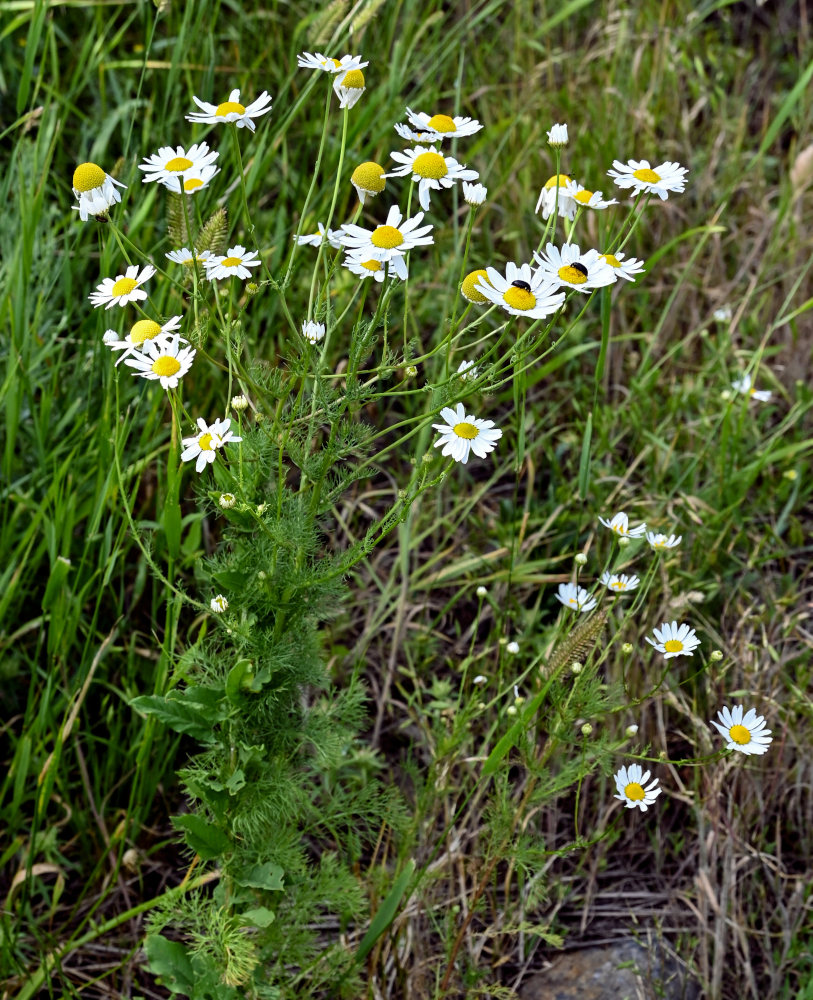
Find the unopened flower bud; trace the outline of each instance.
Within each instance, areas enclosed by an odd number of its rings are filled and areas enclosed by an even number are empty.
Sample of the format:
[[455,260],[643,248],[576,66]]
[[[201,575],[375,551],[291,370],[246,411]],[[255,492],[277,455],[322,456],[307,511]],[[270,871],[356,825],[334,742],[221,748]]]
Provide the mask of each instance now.
[[715,662],[718,662],[723,659],[724,654],[719,650],[713,650],[710,655],[710,659]]
[[416,377],[418,373],[417,366],[411,365],[406,367],[405,372],[406,376],[410,378]]
[[245,286],[245,290],[247,294],[252,295],[256,295],[259,290],[259,286],[254,282],[248,282]]
[[506,709],[506,714],[510,716],[515,716],[517,713],[517,709],[513,704]]
[[506,651],[511,654],[514,655],[519,652],[519,646],[518,642],[514,641],[509,641],[506,646]]
[[638,732],[639,727],[635,723],[626,727],[625,733],[627,737],[631,737],[635,736]]
[[246,395],[234,395],[231,400],[231,407],[237,412],[241,412],[247,409],[249,404]]
[[570,669],[573,674],[577,676],[582,672],[583,666],[580,662],[576,661],[570,665]]
[[591,724],[586,723],[581,726],[581,733],[586,737],[592,734],[593,728]]
[[236,497],[230,493],[223,493],[219,498],[219,504],[223,510],[230,509],[234,507],[236,503]]
[[625,655],[629,655],[633,652],[634,648],[632,644],[628,642],[622,644],[621,650]]
[[629,537],[624,535],[620,535],[617,540],[620,547],[625,547],[629,545],[630,541]]
[[575,555],[574,560],[578,566],[584,566],[587,562],[587,554],[579,552]]
[[481,585],[476,588],[476,594],[478,598],[483,599],[487,596],[487,590],[485,586]]

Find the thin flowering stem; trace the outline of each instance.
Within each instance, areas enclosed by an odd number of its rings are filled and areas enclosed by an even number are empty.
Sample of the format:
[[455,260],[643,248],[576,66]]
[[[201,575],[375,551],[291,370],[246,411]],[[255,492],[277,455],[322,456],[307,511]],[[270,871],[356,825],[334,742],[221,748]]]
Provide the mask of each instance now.
[[180,194],[180,198],[182,203],[187,235],[190,242],[190,248],[192,260],[191,268],[193,279],[193,309],[195,329],[199,330],[198,298],[199,294],[199,281],[197,259],[195,249],[195,239],[193,238],[188,205],[188,199],[186,193],[182,190]]
[[[343,162],[346,148],[349,108],[343,109],[341,142],[339,156],[339,162],[335,177],[332,199],[324,231],[329,231],[335,210],[339,188],[341,184]],[[313,307],[316,282],[320,264],[324,255],[327,240],[325,239],[320,242],[317,255],[317,259],[313,269],[308,303],[307,318],[308,322],[313,319]],[[329,277],[325,279],[326,286]]]
[[[457,285],[452,314],[446,339],[445,368],[445,377],[449,377],[450,358],[452,342],[456,327],[456,320],[461,294],[460,290],[465,276],[476,207],[472,205],[469,213],[464,250],[459,277]],[[461,322],[473,304],[469,303],[461,318]]]

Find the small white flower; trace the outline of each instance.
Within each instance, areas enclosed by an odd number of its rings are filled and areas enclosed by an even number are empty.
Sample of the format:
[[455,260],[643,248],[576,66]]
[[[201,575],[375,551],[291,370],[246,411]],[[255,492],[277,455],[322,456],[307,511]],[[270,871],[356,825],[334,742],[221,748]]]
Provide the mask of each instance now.
[[478,183],[472,184],[464,180],[462,187],[464,199],[467,203],[473,206],[478,206],[484,203],[487,197],[487,188],[483,185]]
[[236,498],[234,494],[228,493],[223,493],[219,498],[219,504],[224,510],[233,508],[236,504]]
[[673,548],[678,546],[682,540],[682,536],[675,536],[673,533],[668,536],[664,534],[651,532],[646,532],[646,538],[653,550],[658,551]]
[[535,209],[537,215],[542,208],[542,216],[546,221],[554,211],[554,207],[558,204],[558,216],[570,220],[575,217],[577,209],[575,201],[569,196],[568,191],[569,186],[572,182],[568,175],[560,174],[550,177],[541,190]]
[[241,442],[243,438],[233,434],[230,429],[231,418],[219,419],[210,425],[202,418],[198,418],[197,423],[200,432],[192,437],[184,438],[182,442],[184,449],[181,455],[181,461],[186,462],[196,459],[196,470],[199,474],[204,470],[205,466],[214,462],[217,449],[230,442]]
[[568,144],[568,127],[566,123],[562,124],[553,124],[551,129],[547,132],[548,143],[555,148],[559,148]]
[[572,198],[575,202],[577,207],[586,208],[593,210],[604,210],[613,205],[618,204],[617,199],[605,200],[601,191],[593,192],[577,182],[571,180],[567,186],[565,192],[567,197]]
[[188,346],[180,348],[181,338],[177,335],[159,343],[149,341],[145,343],[141,354],[125,359],[125,364],[135,369],[134,373],[150,380],[158,380],[164,389],[176,388],[179,381],[190,369],[196,353],[195,349]]
[[210,600],[210,607],[212,612],[218,614],[224,613],[228,610],[229,604],[226,598],[222,595],[219,594]]
[[693,655],[695,649],[700,646],[700,641],[697,637],[695,630],[685,623],[678,625],[677,620],[670,623],[664,623],[658,628],[653,629],[655,640],[645,636],[645,640],[657,650],[665,654],[666,659],[682,655]]
[[[198,173],[204,168],[212,165],[218,157],[219,153],[209,149],[207,142],[192,145],[187,152],[181,145],[176,147],[166,146],[161,148],[138,165],[138,169],[144,172],[143,183],[158,181],[181,181],[191,173]],[[181,185],[175,184],[172,190],[180,190]]]
[[732,320],[732,310],[730,306],[727,305],[714,309],[713,318],[716,322],[723,324],[728,323]]
[[248,408],[249,402],[245,395],[240,394],[232,397],[230,406],[237,412],[243,412]]
[[451,457],[456,461],[466,464],[472,451],[478,458],[483,458],[496,447],[496,443],[501,437],[503,432],[495,427],[493,421],[479,419],[466,413],[462,403],[458,403],[455,408],[447,407],[442,409],[440,415],[447,424],[434,424],[433,428],[441,433],[441,437],[434,443],[434,447],[442,447],[442,455]]
[[636,735],[639,730],[639,726],[636,724],[632,724],[627,726],[625,730],[625,735],[628,737],[632,737]]
[[396,124],[395,128],[399,136],[408,141],[416,141],[420,143],[435,143],[447,139],[453,139],[470,136],[484,128],[480,122],[471,118],[457,116],[453,117],[443,114],[438,114],[431,116],[423,112],[414,112],[408,107],[406,111],[409,124]]
[[656,194],[662,200],[666,200],[670,192],[679,193],[685,191],[687,168],[682,167],[676,162],[666,161],[652,169],[648,160],[637,161],[632,159],[626,163],[616,160],[612,161],[614,169],[607,170],[608,175],[613,178],[616,184],[622,188],[632,188],[636,191]]
[[168,252],[164,255],[170,260],[190,268],[195,263],[204,264],[214,256],[211,251],[207,250],[197,253],[193,256],[192,251],[186,247]]
[[[174,316],[162,324],[152,320],[146,319],[139,320],[134,323],[127,337],[121,339],[112,331],[108,331],[105,335],[105,342],[112,351],[124,351],[116,361],[116,366],[128,356],[140,353],[146,343],[153,341],[159,343],[175,332],[181,324],[182,316]],[[114,338],[107,337],[109,333],[114,333]]]
[[597,250],[591,249],[582,253],[577,245],[568,243],[559,248],[549,242],[543,255],[534,252],[534,261],[539,265],[535,275],[554,286],[587,293],[597,288],[612,284],[616,281],[615,269],[602,259]]
[[229,248],[225,256],[217,255],[212,256],[204,262],[206,270],[206,277],[209,281],[236,276],[243,279],[252,276],[249,268],[260,266],[261,261],[256,251],[249,251],[241,245]]
[[355,168],[351,176],[351,182],[355,188],[361,204],[365,205],[366,201],[377,196],[384,191],[386,184],[386,175],[383,167],[373,161],[366,161]]
[[619,512],[613,516],[610,522],[599,516],[599,521],[605,526],[610,529],[616,534],[623,537],[641,537],[646,531],[646,524],[642,523],[634,528],[630,528],[627,515],[623,512]]
[[473,684],[481,685],[487,682],[487,677],[481,674],[477,674],[473,679]]
[[644,261],[635,258],[625,259],[625,254],[620,251],[616,254],[607,253],[599,255],[600,259],[614,270],[617,278],[622,278],[629,281],[635,281],[635,275],[644,272]]
[[[510,654],[515,655],[519,653],[519,643],[516,641],[509,641],[506,646],[506,651]],[[515,697],[516,695],[516,687],[515,689]]]
[[647,811],[648,807],[653,804],[662,790],[658,785],[657,777],[647,786],[651,773],[648,769],[645,773],[640,765],[634,763],[626,767],[621,767],[614,777],[618,794],[613,797],[623,802],[627,808],[639,808],[643,811]]
[[462,360],[458,368],[457,373],[462,381],[475,381],[479,374],[474,362],[469,360]]
[[325,324],[313,321],[303,321],[302,330],[303,337],[311,344],[316,344],[324,338],[326,329]]
[[476,588],[476,594],[478,598],[483,599],[487,596],[487,587],[481,585]]
[[403,260],[404,253],[420,245],[428,245],[433,244],[432,225],[419,226],[425,214],[421,211],[407,220],[403,217],[398,206],[392,206],[387,215],[385,223],[371,231],[353,224],[342,224],[342,243],[356,260],[377,260],[381,262],[393,261],[396,272],[402,280],[406,280],[407,274],[406,264]]
[[725,707],[717,713],[721,723],[712,720],[711,723],[727,741],[726,749],[733,750],[749,755],[760,755],[766,753],[769,745],[772,741],[763,716],[757,716],[756,710],[752,708],[743,716],[743,705],[736,705],[732,708]]
[[406,279],[408,275],[408,269],[402,256],[394,256],[389,260],[384,262],[374,259],[364,259],[364,252],[347,251],[342,263],[345,268],[361,279],[372,278],[379,283],[383,282],[385,277]]
[[466,181],[478,180],[478,172],[461,166],[455,158],[443,155],[434,147],[427,149],[420,145],[401,152],[395,151],[391,153],[391,158],[402,165],[384,176],[391,177],[412,175],[412,180],[418,183],[420,204],[424,212],[430,208],[430,191],[452,187],[457,180]]
[[104,304],[107,310],[116,305],[123,307],[129,302],[146,299],[148,294],[139,287],[152,277],[156,269],[151,265],[144,266],[139,274],[138,265],[130,265],[124,275],[119,275],[115,279],[107,278],[98,286],[96,291],[87,296],[95,308]]
[[318,222],[317,227],[315,232],[309,234],[295,235],[292,237],[299,246],[306,245],[317,247],[326,242],[332,247],[336,249],[342,246],[340,231],[327,229],[322,222]]
[[596,607],[597,603],[596,599],[591,597],[588,591],[581,587],[573,583],[563,583],[559,585],[556,597],[564,606],[572,610],[584,613],[589,611]]
[[79,211],[81,221],[86,221],[90,216],[105,215],[113,204],[120,202],[121,196],[115,186],[126,189],[126,185],[116,180],[95,163],[86,162],[79,165],[74,172],[72,182],[72,190],[79,203],[72,208]]
[[331,74],[335,74],[363,68],[369,65],[368,61],[363,61],[361,56],[344,55],[341,59],[330,58],[321,53],[313,53],[304,52],[296,57],[298,68],[315,69]]
[[762,402],[768,402],[772,397],[772,392],[768,390],[757,390],[752,387],[752,378],[750,374],[746,373],[731,384],[732,388],[739,393]]
[[518,265],[510,260],[506,265],[505,277],[494,268],[490,267],[486,269],[487,279],[480,278],[474,288],[488,300],[498,305],[510,314],[534,319],[546,317],[554,313],[564,304],[565,296],[548,278],[537,271],[532,273],[530,264]]
[[200,100],[193,94],[193,100],[201,110],[186,116],[186,120],[193,122],[218,124],[223,123],[234,123],[238,128],[247,127],[253,132],[256,128],[253,119],[270,111],[272,99],[265,90],[254,102],[247,106],[240,103],[240,89],[231,90],[228,101],[222,103],[216,106]]
[[337,74],[334,79],[333,86],[334,92],[339,99],[339,105],[341,109],[354,107],[366,89],[364,74],[361,69],[353,69],[341,75]]
[[640,578],[636,575],[631,575],[624,574],[616,575],[605,571],[600,578],[600,582],[606,586],[614,593],[624,593],[637,589],[640,583]]

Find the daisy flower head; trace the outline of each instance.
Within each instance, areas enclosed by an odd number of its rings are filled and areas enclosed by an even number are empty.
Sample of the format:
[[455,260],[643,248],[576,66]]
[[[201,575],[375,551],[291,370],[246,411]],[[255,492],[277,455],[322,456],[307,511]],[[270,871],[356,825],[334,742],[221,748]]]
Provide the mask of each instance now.
[[313,69],[322,71],[331,74],[336,74],[353,70],[361,69],[369,64],[368,61],[363,61],[361,56],[345,55],[340,59],[328,57],[321,53],[312,53],[304,52],[297,56],[297,64],[299,68]]
[[478,121],[469,117],[450,116],[443,114],[438,114],[431,116],[423,112],[415,112],[407,107],[406,112],[409,124],[396,124],[395,128],[399,136],[408,141],[416,141],[420,143],[434,143],[449,139],[471,136],[483,128],[482,124]]
[[196,460],[196,472],[201,473],[206,465],[214,462],[217,449],[230,442],[240,442],[243,438],[233,434],[230,429],[231,418],[219,419],[210,425],[202,418],[198,418],[197,423],[199,432],[191,437],[183,438],[182,442],[184,449],[180,457],[182,462]]
[[146,343],[153,341],[159,343],[175,332],[180,325],[182,316],[174,316],[162,324],[150,319],[140,319],[133,324],[127,337],[120,339],[116,336],[115,340],[105,337],[105,341],[112,351],[124,351],[116,362],[116,366],[127,357],[140,353]]
[[361,69],[356,68],[335,76],[333,84],[333,91],[339,99],[339,105],[342,109],[354,107],[366,89],[365,77]]
[[616,281],[615,270],[601,258],[597,250],[592,249],[582,253],[577,245],[568,243],[559,248],[549,242],[543,255],[534,252],[534,261],[538,264],[537,275],[550,284],[586,294],[597,288],[609,285]]
[[724,305],[714,310],[713,315],[713,319],[717,322],[723,324],[730,323],[733,314],[730,305]]
[[594,210],[604,210],[613,205],[618,204],[617,199],[605,200],[601,191],[591,191],[572,179],[565,189],[566,197],[571,198],[575,201],[577,208],[588,208]]
[[619,251],[615,254],[609,253],[599,254],[601,260],[612,268],[617,278],[622,278],[629,281],[635,281],[634,276],[643,272],[644,268],[644,261],[634,258],[625,259],[625,254]]
[[[177,182],[190,173],[198,173],[205,167],[212,165],[218,157],[218,152],[209,149],[208,143],[193,144],[187,151],[180,145],[176,147],[166,146],[161,148],[138,165],[138,169],[144,172],[143,183],[158,181],[166,183],[168,181]],[[175,182],[171,189],[180,191],[180,186]]]
[[752,387],[752,379],[751,375],[746,373],[731,383],[732,388],[739,393],[762,402],[768,402],[772,397],[772,392],[768,390],[757,390]]
[[408,219],[403,218],[398,206],[391,206],[384,224],[371,231],[352,224],[342,224],[342,244],[356,258],[383,262],[394,261],[396,272],[402,280],[406,280],[406,267],[403,261],[403,254],[417,246],[433,244],[433,238],[430,232],[432,225],[420,226],[424,213],[420,212]]
[[468,360],[462,360],[457,370],[457,374],[464,382],[476,380],[479,373],[475,365],[474,361]]
[[646,524],[642,523],[634,528],[630,528],[627,515],[623,512],[619,512],[609,521],[599,516],[600,523],[611,530],[616,534],[620,536],[631,537],[640,537],[644,535],[646,530]]
[[147,293],[140,287],[155,274],[155,268],[151,265],[145,265],[139,273],[138,265],[130,265],[124,275],[119,275],[115,279],[106,278],[88,298],[94,307],[105,305],[106,310],[116,305],[124,307],[128,302],[147,299]]
[[168,189],[177,193],[195,194],[207,187],[211,179],[220,171],[219,167],[212,165],[202,167],[198,170],[191,170],[181,175],[160,180],[161,184]]
[[487,188],[483,185],[478,183],[472,184],[468,182],[464,181],[462,186],[464,199],[468,204],[475,207],[481,205],[486,200],[487,194]]
[[568,188],[572,181],[568,175],[557,174],[547,180],[540,193],[535,209],[537,215],[542,208],[542,219],[547,220],[554,211],[558,202],[558,216],[570,220],[575,217],[577,209],[576,203],[568,194]]
[[502,430],[496,428],[493,421],[479,419],[466,413],[463,403],[458,403],[455,408],[444,407],[439,414],[446,424],[434,424],[433,428],[441,433],[441,437],[434,443],[434,447],[442,447],[442,456],[451,456],[456,461],[466,464],[472,451],[478,458],[483,458],[496,447],[496,443],[502,436]]
[[664,623],[658,628],[653,629],[655,640],[645,636],[647,642],[660,652],[664,653],[666,659],[682,655],[693,655],[695,649],[700,646],[700,641],[697,637],[695,630],[685,623],[678,624],[675,620],[671,623]]
[[121,196],[115,187],[126,188],[124,184],[116,180],[95,163],[85,162],[76,167],[72,180],[72,190],[79,203],[72,208],[79,211],[81,221],[86,221],[90,216],[105,215],[113,204],[120,202]]
[[190,267],[195,263],[204,265],[213,256],[212,252],[208,250],[202,251],[193,255],[192,251],[186,247],[168,252],[164,255],[171,261],[181,264],[186,267]]
[[314,345],[323,339],[325,334],[326,329],[325,324],[307,320],[302,323],[302,334],[306,341]]
[[234,276],[241,278],[247,278],[251,276],[249,268],[258,266],[262,263],[256,251],[248,251],[241,245],[229,248],[225,256],[213,255],[204,262],[206,270],[206,277],[209,281]]
[[323,242],[327,241],[330,246],[336,249],[342,246],[340,231],[327,229],[322,222],[318,222],[315,232],[308,234],[304,234],[297,236],[295,233],[293,237],[298,246],[307,245],[316,247],[320,246]]
[[654,551],[662,551],[673,548],[678,546],[682,540],[682,536],[675,536],[674,534],[666,535],[661,533],[647,532],[646,535],[647,540]]
[[372,278],[379,283],[383,282],[384,278],[399,278],[403,276],[402,280],[406,280],[408,273],[403,257],[394,257],[388,261],[383,262],[375,259],[364,259],[364,255],[351,251],[347,251],[341,265],[362,280]]
[[224,613],[228,610],[229,604],[227,599],[222,595],[219,594],[210,600],[210,607],[212,612],[218,614]]
[[658,785],[657,777],[647,786],[651,773],[648,769],[645,773],[639,764],[635,763],[628,766],[620,768],[614,777],[618,794],[613,797],[623,802],[628,809],[638,807],[642,811],[647,811],[648,807],[653,804],[662,790]]
[[581,587],[573,583],[563,583],[559,585],[556,597],[564,606],[572,610],[584,613],[589,611],[596,607],[597,603],[596,599],[591,597],[588,591]]
[[613,178],[617,186],[624,188],[631,188],[638,192],[654,193],[662,200],[667,200],[669,192],[678,193],[684,192],[688,169],[680,166],[677,162],[666,161],[652,168],[648,160],[639,161],[631,159],[626,163],[616,160],[612,161],[614,169],[607,170],[608,175]]
[[238,128],[247,127],[253,132],[255,128],[254,119],[270,111],[272,98],[265,90],[254,102],[246,106],[240,103],[240,89],[231,90],[228,100],[218,105],[214,105],[200,100],[193,94],[193,100],[201,110],[186,116],[186,120],[193,122],[214,124],[231,123],[235,124]]
[[743,715],[743,705],[736,705],[732,708],[724,707],[718,713],[719,722],[712,720],[711,723],[727,741],[726,749],[750,755],[763,755],[772,741],[763,716],[758,716],[755,709],[751,708]]
[[556,124],[553,125],[547,133],[548,141],[549,145],[555,148],[560,148],[568,145],[568,127],[566,123],[562,124]]
[[605,570],[599,581],[606,586],[612,592],[616,594],[630,592],[638,588],[640,581],[638,575],[616,574],[611,574]]
[[361,204],[364,205],[368,199],[372,199],[385,190],[386,182],[386,175],[383,167],[373,161],[366,161],[355,168],[351,176],[351,182],[355,188]]
[[180,379],[190,370],[196,353],[195,349],[188,345],[181,347],[182,339],[177,334],[160,342],[153,340],[145,342],[141,353],[125,360],[125,364],[134,369],[134,374],[150,380],[158,380],[164,389],[177,388]]
[[390,157],[401,165],[385,176],[390,177],[412,175],[412,180],[418,183],[420,204],[424,211],[429,209],[431,191],[452,187],[457,180],[466,181],[475,181],[479,176],[478,172],[461,166],[455,158],[442,155],[435,146],[428,149],[419,145],[401,152],[393,151]]
[[475,269],[466,276],[461,285],[461,293],[470,303],[480,304],[490,301],[479,289],[478,285],[480,281],[488,283],[488,272],[484,269]]
[[500,306],[512,315],[536,319],[546,317],[557,311],[564,303],[565,295],[551,283],[549,278],[537,271],[533,273],[529,264],[518,265],[509,261],[506,265],[505,277],[492,267],[486,268],[487,280],[481,278],[475,289],[490,301]]

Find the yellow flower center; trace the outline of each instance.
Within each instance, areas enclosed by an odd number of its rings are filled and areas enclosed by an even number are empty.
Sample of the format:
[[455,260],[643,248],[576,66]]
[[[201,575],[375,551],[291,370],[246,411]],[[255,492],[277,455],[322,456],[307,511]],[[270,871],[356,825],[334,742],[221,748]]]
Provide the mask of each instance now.
[[575,200],[583,204],[587,204],[590,200],[593,195],[593,191],[584,190],[579,192],[574,196]]
[[341,81],[340,86],[352,89],[365,89],[365,79],[361,69],[355,69],[347,72]]
[[504,301],[513,308],[522,311],[532,310],[536,304],[536,297],[528,290],[512,285],[506,291],[503,295]]
[[195,190],[203,186],[203,181],[199,178],[190,178],[185,180],[183,185],[185,192],[190,192]]
[[647,183],[658,183],[661,179],[659,174],[652,170],[647,168],[643,168],[634,171],[633,177],[642,182]]
[[383,269],[383,265],[379,261],[373,260],[369,260],[371,261],[359,262],[360,266],[372,272],[376,272]]
[[351,183],[368,192],[379,193],[384,190],[386,181],[383,175],[385,170],[380,165],[372,161],[368,161],[356,167],[351,176]]
[[576,598],[572,597],[568,599],[568,603],[572,605],[578,605],[578,602]]
[[610,585],[617,590],[622,590],[626,589],[626,585],[623,581],[617,580]]
[[241,104],[237,102],[228,101],[218,105],[215,114],[218,117],[225,117],[230,113],[245,114],[245,107]]
[[624,793],[627,798],[632,801],[639,801],[645,799],[645,793],[643,787],[638,782],[632,782],[625,785]]
[[78,166],[74,172],[72,187],[81,192],[86,192],[102,186],[105,180],[105,172],[97,165],[89,161]]
[[173,157],[165,166],[166,171],[181,172],[193,167],[192,161],[185,157]]
[[138,285],[138,283],[134,278],[122,277],[115,282],[112,287],[111,294],[114,296],[123,296],[128,294],[134,290]]
[[461,291],[464,297],[468,300],[475,303],[482,303],[488,301],[487,297],[476,287],[482,278],[483,283],[489,283],[487,277],[487,273],[485,269],[476,269],[468,274],[462,282]]
[[325,65],[332,65],[334,70],[339,70],[341,67],[341,62],[334,58],[328,58],[322,63]]
[[585,283],[587,279],[587,274],[571,264],[563,267],[558,270],[558,275],[560,279],[571,284],[578,284]]
[[600,255],[600,259],[604,260],[608,265],[617,268],[621,267],[621,263],[615,255],[609,253]]
[[392,249],[397,247],[404,242],[404,238],[401,232],[397,228],[387,225],[377,226],[371,237],[371,241],[374,246],[384,249]]
[[476,426],[469,422],[460,422],[453,427],[453,431],[457,436],[466,440],[475,440],[480,432]]
[[230,256],[225,258],[222,262],[222,266],[229,267],[236,267],[242,263],[242,258],[235,256]]
[[422,177],[436,179],[443,177],[449,172],[444,158],[442,155],[430,151],[419,154],[413,161],[412,168],[414,173]]
[[457,129],[453,119],[449,116],[440,114],[431,117],[427,124],[437,132],[446,133],[456,132]]
[[680,640],[674,639],[669,639],[664,644],[664,648],[666,652],[681,652],[684,648],[684,644]]
[[154,339],[161,331],[159,324],[151,320],[140,320],[135,323],[131,329],[129,337],[130,341],[135,345],[143,344],[147,340]]
[[201,435],[198,439],[198,445],[202,451],[210,451],[214,450],[212,445],[213,435],[207,432]]
[[548,190],[557,186],[557,181],[559,187],[566,187],[571,179],[568,175],[558,174],[560,175],[555,175],[548,179],[544,186]]
[[151,369],[157,376],[170,376],[176,374],[182,366],[175,356],[160,356],[160,357],[153,362]]
[[747,745],[751,740],[751,735],[749,730],[743,725],[733,725],[729,731],[729,735],[732,740],[739,745]]

